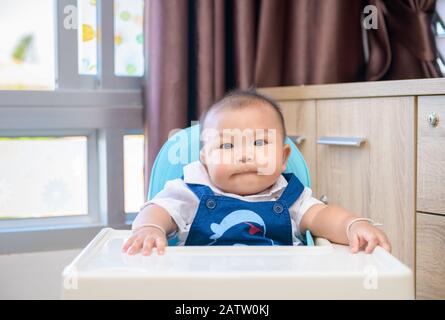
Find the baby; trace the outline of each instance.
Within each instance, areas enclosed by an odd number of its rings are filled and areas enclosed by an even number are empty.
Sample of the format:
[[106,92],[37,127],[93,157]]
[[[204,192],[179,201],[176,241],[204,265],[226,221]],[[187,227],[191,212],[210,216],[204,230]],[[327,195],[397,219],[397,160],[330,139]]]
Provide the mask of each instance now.
[[342,244],[349,244],[351,252],[355,253],[362,249],[370,254],[378,244],[390,252],[391,247],[386,235],[368,219],[362,219],[338,206],[326,205],[313,197],[311,189],[303,185],[295,175],[283,173],[292,149],[285,141],[286,134],[283,116],[278,105],[273,100],[254,91],[234,91],[215,103],[201,119],[201,142],[200,159],[185,166],[182,178],[168,181],[163,190],[143,206],[133,223],[133,235],[125,242],[122,251],[132,255],[141,251],[143,255],[150,255],[153,248],[157,248],[158,254],[163,254],[169,238],[178,235],[180,245],[300,245],[303,234],[308,230],[314,235]]

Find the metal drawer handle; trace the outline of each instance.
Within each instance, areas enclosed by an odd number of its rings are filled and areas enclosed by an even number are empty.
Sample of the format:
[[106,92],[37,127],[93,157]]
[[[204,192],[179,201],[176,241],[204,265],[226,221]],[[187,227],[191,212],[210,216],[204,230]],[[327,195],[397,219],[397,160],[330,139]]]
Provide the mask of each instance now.
[[326,195],[322,195],[319,200],[325,204],[328,204],[328,199]]
[[289,137],[297,146],[302,144],[305,140],[305,137],[302,135],[291,135],[293,136],[289,136]]
[[439,115],[437,113],[433,112],[428,115],[427,120],[430,126],[433,127],[437,127],[439,123]]
[[317,141],[318,144],[330,145],[339,146],[347,146],[360,147],[366,140],[365,138],[353,137],[320,137]]

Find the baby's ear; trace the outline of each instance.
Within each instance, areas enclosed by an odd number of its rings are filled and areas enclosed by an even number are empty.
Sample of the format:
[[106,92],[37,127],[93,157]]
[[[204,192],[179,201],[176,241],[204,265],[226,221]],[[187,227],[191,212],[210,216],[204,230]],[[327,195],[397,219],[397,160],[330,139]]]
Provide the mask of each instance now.
[[284,144],[283,151],[283,159],[282,170],[283,172],[286,168],[288,159],[289,159],[291,152],[291,146],[288,144]]
[[201,163],[206,164],[206,156],[204,150],[204,149],[203,147],[200,151],[199,160],[200,158]]

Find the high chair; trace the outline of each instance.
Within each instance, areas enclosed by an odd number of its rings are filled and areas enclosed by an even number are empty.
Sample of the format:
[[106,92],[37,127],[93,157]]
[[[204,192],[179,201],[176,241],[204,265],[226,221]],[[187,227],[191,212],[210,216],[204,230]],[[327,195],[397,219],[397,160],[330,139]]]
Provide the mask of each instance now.
[[[167,181],[179,178],[183,175],[183,167],[191,162],[199,160],[200,138],[200,128],[198,124],[181,130],[170,137],[160,150],[155,160],[151,173],[148,196],[148,200],[152,199],[164,186]],[[303,184],[308,187],[311,185],[309,171],[305,160],[293,141],[287,136],[284,143],[291,145],[291,153],[289,157],[285,173],[292,173],[296,175]],[[313,245],[314,243],[311,233],[308,230],[302,240],[305,245]],[[176,245],[177,239],[169,240],[169,245]]]
[[[303,246],[175,246],[172,240],[161,257],[155,251],[149,256],[136,255],[131,257],[121,251],[122,245],[131,234],[130,230],[115,230],[108,228],[102,230],[63,272],[63,298],[68,299],[250,299],[414,299],[414,283],[412,271],[382,248],[377,247],[372,254],[359,253],[351,254],[347,246],[334,244],[325,239],[316,238],[314,243],[309,231],[303,240],[307,245]],[[163,187],[167,180],[181,177],[183,166],[199,158],[199,126],[193,126],[176,133],[164,144],[155,161],[150,179],[149,199],[153,198]],[[286,170],[295,174],[305,186],[310,186],[310,178],[306,163],[301,154],[289,137],[285,139],[292,149]]]

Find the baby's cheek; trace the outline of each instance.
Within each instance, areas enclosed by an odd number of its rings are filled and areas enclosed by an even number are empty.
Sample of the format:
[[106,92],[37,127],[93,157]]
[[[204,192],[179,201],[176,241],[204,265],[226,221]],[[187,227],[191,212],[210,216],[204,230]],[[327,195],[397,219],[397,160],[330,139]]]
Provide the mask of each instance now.
[[232,153],[227,151],[225,152],[221,150],[216,150],[212,152],[210,159],[211,164],[215,166],[225,165],[230,164],[232,164],[234,160],[233,159],[233,155]]
[[211,170],[209,170],[213,181],[220,182],[220,183],[224,181],[228,175],[228,170],[227,165],[219,164],[217,164],[212,166]]
[[258,169],[259,173],[263,175],[270,175],[274,173],[276,171],[280,169],[280,166],[279,159],[276,154],[270,153],[268,154],[258,155],[257,161]]

